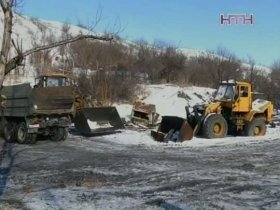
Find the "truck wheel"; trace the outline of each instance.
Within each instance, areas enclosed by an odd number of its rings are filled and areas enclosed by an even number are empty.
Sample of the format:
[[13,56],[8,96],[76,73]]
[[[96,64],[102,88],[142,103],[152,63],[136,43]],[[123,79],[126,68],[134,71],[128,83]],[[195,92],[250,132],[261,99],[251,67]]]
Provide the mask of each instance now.
[[52,128],[52,129],[50,137],[52,141],[59,141],[63,140],[64,136],[64,128],[59,127],[56,127]]
[[64,141],[67,139],[68,135],[68,129],[66,128],[60,128],[63,129],[63,136],[61,140]]
[[25,122],[20,122],[22,123],[19,123],[17,128],[16,137],[18,143],[23,144],[28,142],[28,130]]
[[206,138],[222,138],[226,136],[228,131],[228,126],[226,121],[222,115],[218,114],[213,114],[206,118],[206,120],[203,125],[203,133]]
[[28,142],[27,143],[31,144],[35,144],[37,140],[37,133],[30,133],[32,134],[28,134]]
[[37,138],[37,134],[35,133],[28,133],[28,129],[26,123],[24,122],[22,122],[18,124],[17,128],[15,134],[16,132],[16,138],[18,143],[23,144],[32,144],[36,143]]
[[254,118],[251,122],[245,125],[245,135],[248,136],[261,136],[265,135],[266,131],[266,127],[265,120],[261,118]]
[[4,127],[4,137],[6,142],[10,143],[15,141],[16,133],[15,135],[16,125],[15,123],[7,122]]

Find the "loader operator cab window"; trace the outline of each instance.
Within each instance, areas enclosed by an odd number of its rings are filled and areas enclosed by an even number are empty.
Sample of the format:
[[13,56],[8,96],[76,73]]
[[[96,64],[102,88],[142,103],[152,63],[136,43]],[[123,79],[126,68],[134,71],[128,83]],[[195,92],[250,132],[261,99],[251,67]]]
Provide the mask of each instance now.
[[233,101],[235,96],[235,86],[233,85],[222,84],[218,89],[215,99],[217,101]]
[[248,87],[246,86],[241,86],[240,91],[240,97],[248,97]]

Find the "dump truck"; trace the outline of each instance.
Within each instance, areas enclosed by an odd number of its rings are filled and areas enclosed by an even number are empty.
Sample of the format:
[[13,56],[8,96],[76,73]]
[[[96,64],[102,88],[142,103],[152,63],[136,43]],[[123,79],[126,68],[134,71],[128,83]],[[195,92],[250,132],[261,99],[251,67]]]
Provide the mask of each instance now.
[[273,119],[274,113],[273,105],[271,101],[259,99],[253,100],[253,88],[251,83],[230,81],[221,82],[213,102],[205,105],[197,105],[191,108],[186,106],[186,119],[172,116],[164,116],[162,121],[159,126],[157,131],[151,131],[151,134],[156,140],[161,141],[169,140],[180,141],[191,140],[194,135],[200,135],[206,138],[222,138],[229,134],[234,135],[257,136],[265,135],[266,131],[266,124],[271,123]]
[[50,137],[51,140],[57,141],[67,139],[68,127],[74,123],[75,127],[81,134],[89,136],[105,134],[115,132],[120,129],[124,129],[124,125],[115,107],[94,107],[81,93],[75,85],[70,77],[62,73],[56,73],[50,72],[36,78],[34,87],[30,87],[30,83],[3,87],[1,91],[1,104],[0,115],[3,132],[6,141],[11,142],[15,140],[19,143],[35,143],[38,134]]
[[115,132],[118,130],[125,128],[116,108],[111,106],[97,106],[95,102],[88,98],[82,93],[77,85],[75,85],[72,78],[64,73],[56,73],[51,71],[47,73],[36,78],[36,86],[42,87],[57,86],[64,88],[72,88],[72,94],[75,100],[74,107],[71,117],[73,123],[78,132],[86,136],[101,135]]
[[[56,141],[64,140],[67,138],[68,130],[67,128],[71,125],[71,117],[74,110],[74,98],[72,92],[72,87],[64,87],[52,86],[42,87],[36,86],[32,88],[29,83],[23,84],[8,86],[4,86],[1,91],[1,96],[2,100],[0,110],[1,126],[3,130],[4,137],[7,142],[11,142],[16,141],[21,144],[26,143],[35,143],[38,134],[50,137],[51,140]],[[52,82],[65,82],[61,80]]]

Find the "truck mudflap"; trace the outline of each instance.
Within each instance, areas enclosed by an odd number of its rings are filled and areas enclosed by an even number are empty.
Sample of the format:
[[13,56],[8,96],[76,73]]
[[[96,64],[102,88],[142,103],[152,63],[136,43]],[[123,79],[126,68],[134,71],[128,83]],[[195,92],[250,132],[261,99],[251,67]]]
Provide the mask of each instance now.
[[160,124],[157,131],[153,130],[151,132],[151,136],[157,141],[164,142],[168,141],[181,142],[192,139],[194,134],[194,130],[191,126],[186,119],[174,116],[163,116]]
[[123,123],[115,107],[94,107],[92,108],[83,108],[76,113],[74,120],[75,127],[77,131],[84,135],[88,136],[95,135],[99,135],[111,133],[115,132],[118,130],[123,129],[125,128]]

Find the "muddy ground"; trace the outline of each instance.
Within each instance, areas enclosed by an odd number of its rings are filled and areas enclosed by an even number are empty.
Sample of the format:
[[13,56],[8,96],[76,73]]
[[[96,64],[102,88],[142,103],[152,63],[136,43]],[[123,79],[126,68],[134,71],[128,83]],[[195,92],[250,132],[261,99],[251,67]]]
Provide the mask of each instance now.
[[257,141],[248,145],[233,145],[189,148],[189,147],[159,145],[125,145],[110,141],[106,141],[106,137],[94,137],[88,138],[71,135],[65,142],[52,142],[47,140],[41,141],[34,145],[5,144],[1,138],[0,143],[0,209],[280,209],[280,140],[266,141]]

